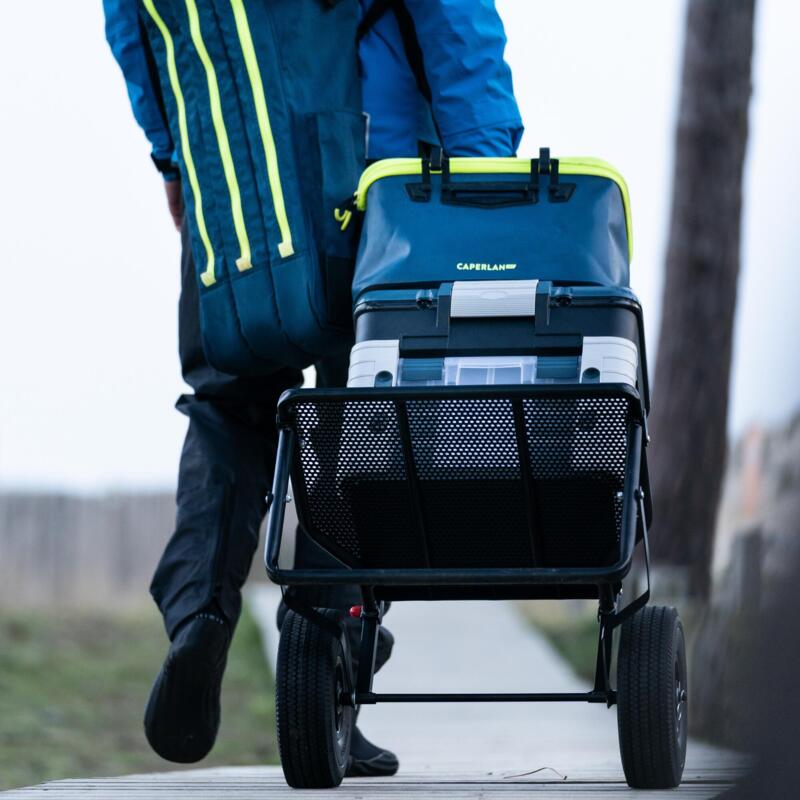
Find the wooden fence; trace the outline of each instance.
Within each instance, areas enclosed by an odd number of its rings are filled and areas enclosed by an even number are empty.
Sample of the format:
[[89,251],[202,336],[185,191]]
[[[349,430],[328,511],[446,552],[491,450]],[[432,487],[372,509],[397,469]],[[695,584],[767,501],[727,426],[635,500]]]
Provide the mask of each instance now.
[[4,607],[81,607],[128,606],[145,603],[150,577],[174,523],[174,497],[169,494],[111,494],[100,496],[80,496],[38,493],[0,493],[0,603]]
[[[48,493],[0,492],[0,608],[132,608],[148,602],[148,587],[155,567],[174,526],[175,505],[172,493],[119,493],[91,496]],[[263,530],[262,540],[253,562],[249,580],[266,580],[262,560]],[[291,558],[291,533],[296,523],[293,504],[288,504],[286,519],[287,556]]]

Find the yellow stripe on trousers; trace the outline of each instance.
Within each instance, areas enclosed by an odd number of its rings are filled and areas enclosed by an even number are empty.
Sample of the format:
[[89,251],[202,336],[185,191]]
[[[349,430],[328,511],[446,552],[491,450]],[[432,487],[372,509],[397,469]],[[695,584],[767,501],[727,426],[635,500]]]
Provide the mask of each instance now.
[[190,148],[185,104],[178,76],[175,58],[174,44],[169,30],[155,7],[153,0],[143,0],[144,7],[158,28],[164,40],[169,81],[176,102],[181,143],[182,157],[194,199],[194,206],[197,226],[206,254],[206,267],[201,276],[202,283],[207,287],[215,284],[215,257],[204,219],[202,196]]

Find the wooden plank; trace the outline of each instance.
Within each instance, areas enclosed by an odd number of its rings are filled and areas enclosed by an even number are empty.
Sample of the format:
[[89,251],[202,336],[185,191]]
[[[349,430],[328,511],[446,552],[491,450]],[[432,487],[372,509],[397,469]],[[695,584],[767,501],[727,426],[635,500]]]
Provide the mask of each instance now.
[[[703,800],[715,797],[728,786],[723,783],[685,783],[678,792],[647,792],[631,791],[624,783],[587,781],[547,781],[528,779],[463,780],[449,779],[445,776],[408,775],[401,778],[383,779],[347,779],[334,795],[340,800],[394,800],[401,797],[434,797],[443,800],[474,800],[478,799],[519,800],[533,796],[539,800],[576,798],[582,800],[625,798],[632,800],[664,797]],[[196,798],[200,800],[223,797],[235,800],[262,800],[266,798],[287,797],[289,792],[278,767],[203,770],[109,779],[61,781],[0,794],[3,800],[34,800],[38,797],[54,800],[75,800],[82,797],[97,800],[143,800],[167,798]],[[300,800],[319,799],[321,793],[313,791],[291,791],[291,797]]]

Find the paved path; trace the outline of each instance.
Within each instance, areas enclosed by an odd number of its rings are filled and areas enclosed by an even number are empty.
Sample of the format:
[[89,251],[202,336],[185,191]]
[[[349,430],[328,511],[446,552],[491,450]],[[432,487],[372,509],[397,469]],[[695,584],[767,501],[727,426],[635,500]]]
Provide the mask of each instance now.
[[[561,703],[557,704],[483,704],[388,705],[363,708],[360,722],[367,737],[398,752],[402,771],[394,779],[346,781],[334,796],[342,800],[410,797],[459,798],[580,798],[713,798],[723,791],[741,766],[734,756],[691,741],[683,785],[678,792],[633,792],[626,788],[619,761],[615,711],[597,705]],[[540,636],[530,630],[507,603],[443,603],[396,603],[386,621],[398,640],[394,657],[376,678],[375,691],[580,691],[586,688]],[[62,781],[4,794],[1,798],[126,798],[254,798],[320,798],[320,792],[289,792],[277,767],[204,770],[103,780]],[[268,658],[273,659],[278,636],[273,623],[279,592],[269,587],[254,589],[249,598],[263,627]]]

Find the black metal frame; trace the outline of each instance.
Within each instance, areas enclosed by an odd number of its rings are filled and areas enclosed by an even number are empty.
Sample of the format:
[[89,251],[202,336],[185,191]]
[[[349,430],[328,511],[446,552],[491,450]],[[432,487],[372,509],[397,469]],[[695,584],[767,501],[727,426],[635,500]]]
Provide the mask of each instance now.
[[[648,602],[650,594],[650,559],[647,527],[649,517],[643,475],[646,418],[637,391],[624,384],[499,387],[457,387],[291,390],[280,399],[278,415],[279,439],[273,488],[267,499],[269,508],[265,554],[265,568],[270,579],[285,588],[284,599],[290,608],[338,637],[344,649],[347,645],[343,627],[300,600],[293,587],[312,585],[360,585],[362,590],[361,633],[358,674],[342,701],[351,705],[405,702],[551,702],[574,701],[614,705],[617,697],[610,680],[614,630]],[[296,445],[292,414],[293,401],[300,397],[325,402],[392,401],[398,410],[400,435],[407,459],[411,448],[406,402],[421,399],[463,399],[502,398],[511,400],[519,440],[523,397],[617,397],[632,399],[628,430],[619,559],[614,565],[594,568],[570,568],[372,569],[350,568],[343,564],[341,569],[284,569],[278,566],[292,461]],[[565,588],[592,585],[597,588],[599,633],[594,686],[591,691],[582,693],[375,694],[372,690],[378,629],[383,615],[383,602],[376,599],[375,587],[440,586],[464,587],[501,586],[557,586]],[[618,605],[622,592],[622,581],[630,569],[637,541],[643,542],[647,584],[645,592],[619,611]],[[531,496],[528,468],[521,457],[521,476],[527,496]],[[412,503],[419,489],[412,483]],[[527,443],[518,441],[521,455]]]

